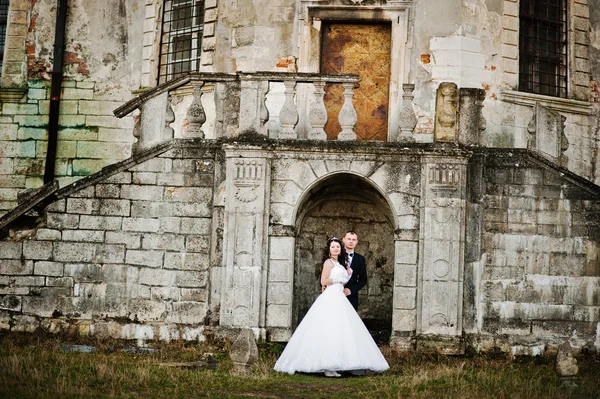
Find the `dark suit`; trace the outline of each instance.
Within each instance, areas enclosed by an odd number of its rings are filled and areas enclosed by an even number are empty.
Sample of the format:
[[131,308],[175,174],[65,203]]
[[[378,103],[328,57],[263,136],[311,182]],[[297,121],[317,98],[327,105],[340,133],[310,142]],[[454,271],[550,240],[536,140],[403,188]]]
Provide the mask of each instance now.
[[352,292],[347,297],[350,302],[355,309],[358,310],[358,294],[359,290],[363,288],[367,283],[367,277],[366,262],[364,257],[356,252],[355,251],[351,263],[349,267],[351,267],[353,271],[351,278],[345,286],[347,288]]

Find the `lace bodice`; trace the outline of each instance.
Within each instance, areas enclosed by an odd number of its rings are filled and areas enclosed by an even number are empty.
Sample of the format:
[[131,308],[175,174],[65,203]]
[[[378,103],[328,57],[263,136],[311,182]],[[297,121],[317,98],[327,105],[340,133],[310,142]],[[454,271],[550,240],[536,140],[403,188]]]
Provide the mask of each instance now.
[[330,259],[333,263],[334,265],[330,272],[329,278],[339,277],[343,277],[343,278],[347,277],[347,272],[345,268],[339,262],[332,259]]

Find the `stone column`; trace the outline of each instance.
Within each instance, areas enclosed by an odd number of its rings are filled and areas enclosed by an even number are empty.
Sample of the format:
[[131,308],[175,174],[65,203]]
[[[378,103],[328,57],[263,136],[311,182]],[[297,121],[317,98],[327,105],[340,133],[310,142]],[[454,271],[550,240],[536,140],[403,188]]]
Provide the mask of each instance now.
[[226,185],[223,245],[223,254],[224,274],[220,315],[220,326],[262,328],[265,324],[266,283],[268,238],[267,233],[269,211],[268,206],[268,199],[270,195],[270,163],[269,154],[258,147],[242,146],[224,146],[226,159]]
[[459,143],[470,146],[479,146],[480,142],[480,134],[485,129],[486,123],[482,113],[482,104],[485,97],[485,92],[483,89],[471,88],[460,88],[459,91],[460,96],[459,101]]
[[447,82],[443,82],[438,86],[436,97],[436,108],[434,132],[434,142],[457,142],[458,122],[457,118],[458,98],[458,92],[456,84]]
[[463,350],[461,341],[462,327],[464,248],[465,195],[466,169],[467,159],[455,156],[451,157],[429,156],[423,158],[419,270],[417,314],[417,334],[430,335],[432,339],[417,340],[417,350],[432,350],[442,353],[459,353]]
[[266,323],[269,333],[269,340],[276,341],[287,341],[291,336],[292,330],[293,295],[294,259],[295,239],[294,226],[271,225],[270,229],[269,244],[269,263],[266,314]]

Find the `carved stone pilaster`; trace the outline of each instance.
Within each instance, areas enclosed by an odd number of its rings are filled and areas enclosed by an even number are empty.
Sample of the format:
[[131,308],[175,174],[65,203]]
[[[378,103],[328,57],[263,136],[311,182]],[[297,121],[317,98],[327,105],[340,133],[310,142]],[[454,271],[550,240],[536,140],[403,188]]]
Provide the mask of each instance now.
[[309,139],[316,140],[327,140],[327,135],[324,128],[328,120],[327,111],[324,102],[324,93],[325,82],[319,82],[313,82],[315,89],[314,93],[315,101],[309,111],[309,120],[312,127],[311,131],[308,136]]
[[568,160],[564,153],[569,148],[569,143],[567,138],[564,133],[564,125],[566,118],[559,113],[551,109],[544,106],[537,102],[534,108],[534,112],[527,129],[530,136],[528,140],[528,149],[536,152],[547,157],[556,162],[566,164]]
[[204,138],[205,136],[201,126],[206,122],[206,115],[202,103],[202,93],[201,89],[204,84],[203,82],[199,82],[198,86],[194,89],[192,102],[186,114],[186,120],[188,121],[188,125],[186,129],[186,138]]
[[224,273],[220,322],[223,326],[256,328],[265,326],[266,280],[267,265],[268,213],[269,183],[268,185],[270,170],[267,154],[253,148],[240,149],[232,146],[226,149],[226,173],[225,214],[223,242],[223,251]]
[[414,142],[413,131],[417,123],[417,118],[413,108],[413,93],[415,85],[413,84],[403,84],[403,103],[399,118],[399,124],[400,132],[398,137],[398,141],[403,142]]
[[485,92],[483,89],[469,88],[461,88],[459,91],[460,96],[459,101],[459,129],[458,138],[460,143],[469,146],[478,146],[480,143],[480,136],[482,131],[485,130],[486,123],[482,113],[483,100],[485,99]]
[[165,120],[164,135],[165,139],[172,139],[174,136],[174,129],[169,125],[175,121],[175,116],[171,103],[170,98],[168,98],[167,101],[166,105]]
[[457,142],[457,128],[458,122],[457,118],[458,98],[458,93],[456,84],[447,82],[442,82],[438,88],[436,100],[436,112],[434,132],[434,140],[437,142]]
[[295,125],[297,124],[299,117],[296,105],[294,100],[296,84],[296,81],[284,81],[285,91],[285,102],[280,112],[279,119],[282,126],[282,130],[279,135],[279,139],[297,139],[297,134],[295,130]]
[[357,114],[352,101],[354,95],[353,91],[354,87],[354,83],[343,83],[342,85],[344,89],[344,103],[339,114],[338,119],[342,129],[338,136],[338,140],[356,140],[356,135],[354,131],[354,128],[358,121]]
[[[438,157],[426,157],[423,164],[421,230],[422,242],[419,268],[420,272],[417,323],[417,334],[457,336],[462,335],[462,319],[464,250],[465,189],[467,160],[462,158]],[[460,347],[455,350],[460,352]]]

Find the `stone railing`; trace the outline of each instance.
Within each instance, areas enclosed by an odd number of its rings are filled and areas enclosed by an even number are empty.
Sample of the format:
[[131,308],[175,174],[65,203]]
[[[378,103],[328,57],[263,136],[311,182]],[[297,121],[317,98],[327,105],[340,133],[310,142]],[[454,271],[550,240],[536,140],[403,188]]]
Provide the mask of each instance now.
[[[243,133],[252,132],[279,139],[293,139],[304,138],[316,140],[327,140],[324,129],[329,117],[324,102],[325,84],[341,84],[344,89],[344,102],[337,119],[343,129],[338,136],[338,140],[356,140],[354,129],[357,122],[357,115],[352,102],[353,90],[358,84],[359,76],[350,74],[330,75],[306,73],[288,73],[268,72],[240,73],[234,74],[204,73],[193,73],[158,86],[136,97],[114,111],[116,117],[123,117],[138,110],[133,133],[137,140],[134,151],[138,151],[174,138],[209,138],[234,137]],[[277,115],[270,115],[271,111],[267,105],[267,97],[273,83],[283,83],[284,89],[281,107]],[[309,89],[304,92],[314,95],[314,101],[299,101],[299,84],[304,84]],[[298,121],[302,118],[307,122],[308,130],[306,134],[299,135]],[[211,133],[208,137],[202,128],[210,120]],[[280,124],[275,128],[268,122],[271,116]]]

